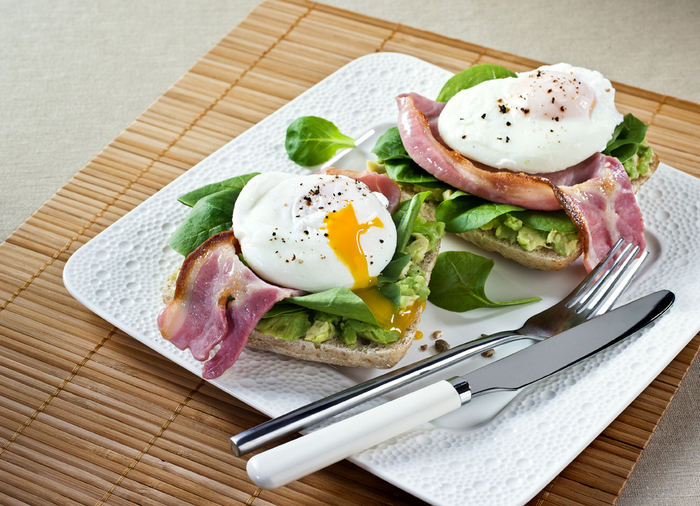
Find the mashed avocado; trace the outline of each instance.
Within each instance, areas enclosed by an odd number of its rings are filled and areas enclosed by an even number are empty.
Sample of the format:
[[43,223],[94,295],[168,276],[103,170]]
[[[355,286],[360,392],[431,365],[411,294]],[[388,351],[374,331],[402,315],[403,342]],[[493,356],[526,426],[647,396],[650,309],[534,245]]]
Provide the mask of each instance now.
[[644,143],[641,143],[637,149],[637,153],[623,163],[623,165],[630,179],[633,180],[641,176],[644,176],[648,174],[650,170],[650,165],[654,155],[651,147]]
[[330,314],[318,311],[313,312],[313,324],[309,327],[304,336],[304,339],[318,344],[331,339],[337,335],[339,329],[339,325],[342,319],[340,316]]
[[[525,251],[531,251],[541,248],[551,249],[564,256],[568,256],[577,249],[579,235],[572,223],[570,227],[559,220],[537,220],[542,216],[534,213],[528,213],[522,216],[532,224],[527,224],[515,215],[520,213],[505,213],[479,228],[483,230],[493,230],[498,238],[505,239],[512,243],[518,243]],[[553,228],[557,222],[565,232],[561,232]]]
[[300,311],[300,312],[281,314],[274,317],[260,319],[255,329],[264,334],[273,336],[277,338],[290,341],[299,339],[306,336],[312,326],[310,319],[310,312],[306,311]]
[[409,268],[405,277],[397,282],[400,292],[400,302],[398,305],[399,309],[404,309],[414,304],[415,302],[427,299],[430,292],[425,276],[426,273],[415,264],[409,264]]

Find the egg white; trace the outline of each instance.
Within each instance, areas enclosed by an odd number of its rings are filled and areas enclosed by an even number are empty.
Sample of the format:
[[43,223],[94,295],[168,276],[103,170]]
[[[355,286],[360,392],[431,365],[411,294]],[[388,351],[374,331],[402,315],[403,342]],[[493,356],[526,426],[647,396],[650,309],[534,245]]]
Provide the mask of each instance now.
[[[344,176],[332,175],[318,175],[296,176],[280,172],[272,172],[259,175],[250,180],[242,190],[236,202],[233,214],[233,231],[240,244],[244,260],[258,276],[276,285],[316,292],[342,286],[352,288],[355,283],[353,273],[329,245],[325,220],[329,213],[340,210],[352,203],[358,223],[366,223],[379,218],[383,227],[373,226],[359,236],[370,276],[377,276],[392,258],[396,247],[396,228],[388,211],[386,198],[380,194],[371,192],[365,184]],[[348,237],[347,241],[355,241],[356,237]]]
[[438,126],[440,135],[446,144],[466,157],[491,167],[535,174],[555,172],[579,163],[595,153],[604,150],[616,126],[624,117],[615,109],[614,98],[615,91],[610,82],[598,72],[562,63],[557,65],[547,66],[512,77],[487,81],[458,93],[448,101],[439,118]]

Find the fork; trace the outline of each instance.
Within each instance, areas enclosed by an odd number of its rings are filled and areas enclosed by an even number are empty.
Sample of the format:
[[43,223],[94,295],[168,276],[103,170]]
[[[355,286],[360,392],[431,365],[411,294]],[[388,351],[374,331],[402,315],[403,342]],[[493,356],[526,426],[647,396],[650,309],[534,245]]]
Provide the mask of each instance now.
[[625,244],[621,238],[592,272],[568,295],[561,301],[547,309],[529,318],[519,329],[495,333],[460,345],[451,349],[354,386],[299,408],[247,430],[230,438],[230,447],[233,453],[239,457],[286,436],[300,431],[356,406],[445,369],[478,354],[484,353],[504,344],[523,339],[541,341],[609,310],[621,294],[625,291],[648,256],[647,250],[638,259],[639,247],[631,244]]

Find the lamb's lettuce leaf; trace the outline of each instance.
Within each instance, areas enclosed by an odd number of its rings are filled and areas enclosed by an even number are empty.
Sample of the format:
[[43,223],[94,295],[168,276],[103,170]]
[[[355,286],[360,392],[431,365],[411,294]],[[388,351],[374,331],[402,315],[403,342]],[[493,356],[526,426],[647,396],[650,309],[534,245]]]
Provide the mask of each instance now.
[[321,164],[331,159],[340,148],[355,148],[355,139],[342,134],[335,124],[323,118],[315,116],[304,116],[297,119],[290,124],[286,133],[285,148],[290,159],[299,165],[306,167],[313,167]]

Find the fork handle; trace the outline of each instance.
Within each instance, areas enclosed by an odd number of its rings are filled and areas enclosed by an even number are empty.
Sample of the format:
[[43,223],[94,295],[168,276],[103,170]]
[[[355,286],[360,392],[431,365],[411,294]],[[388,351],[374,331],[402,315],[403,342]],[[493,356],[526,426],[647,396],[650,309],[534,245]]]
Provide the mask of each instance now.
[[241,456],[286,436],[300,431],[363,403],[433,374],[468,358],[506,343],[530,337],[510,331],[497,333],[466,343],[397,370],[385,374],[299,408],[231,437],[229,442],[232,452],[237,456]]

